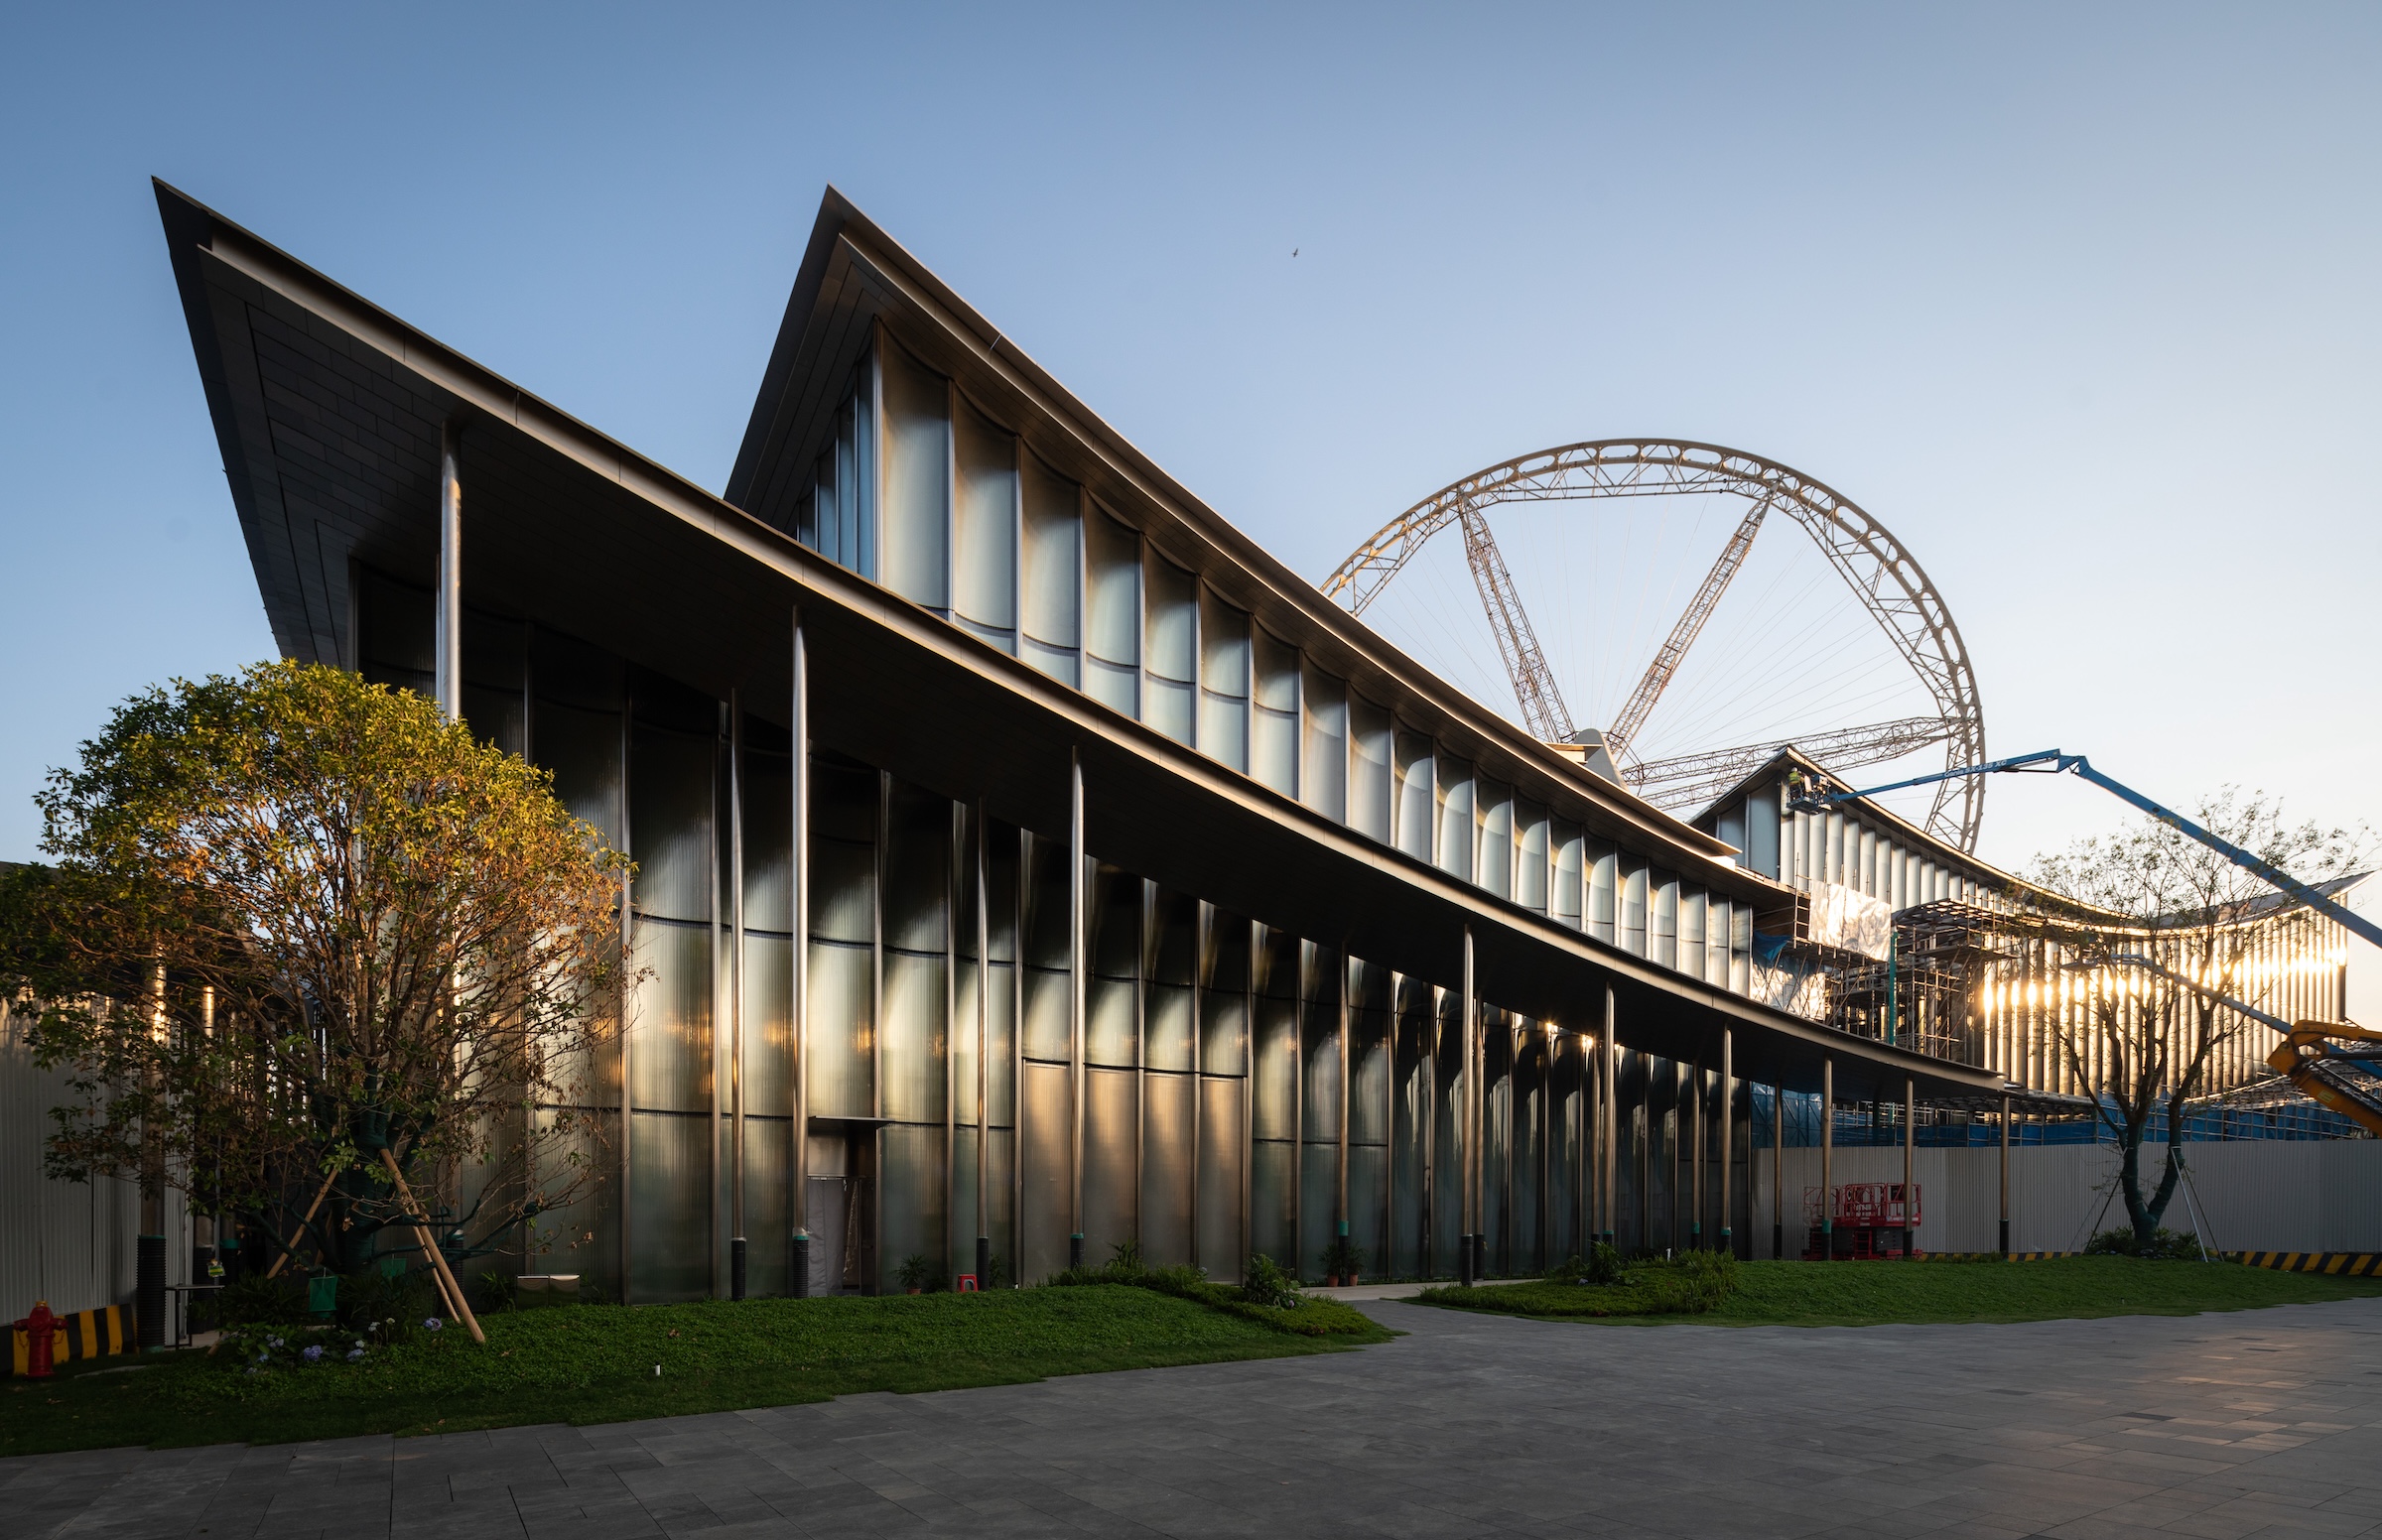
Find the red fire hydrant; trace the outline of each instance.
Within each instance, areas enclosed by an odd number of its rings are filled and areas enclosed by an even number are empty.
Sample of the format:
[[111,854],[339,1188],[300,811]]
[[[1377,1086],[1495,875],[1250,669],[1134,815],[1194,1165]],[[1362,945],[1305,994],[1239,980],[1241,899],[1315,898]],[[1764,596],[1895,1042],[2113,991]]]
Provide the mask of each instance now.
[[59,1320],[50,1310],[46,1301],[38,1301],[31,1315],[14,1323],[16,1330],[28,1333],[27,1377],[50,1377],[53,1372],[54,1336]]

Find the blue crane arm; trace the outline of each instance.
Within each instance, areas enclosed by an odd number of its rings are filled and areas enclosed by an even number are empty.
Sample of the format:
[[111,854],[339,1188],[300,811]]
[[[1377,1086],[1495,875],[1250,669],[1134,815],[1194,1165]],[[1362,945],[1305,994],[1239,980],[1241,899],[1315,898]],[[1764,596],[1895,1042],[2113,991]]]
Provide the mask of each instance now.
[[2025,770],[2038,765],[2049,765],[2048,773],[2071,772],[2127,802],[2157,821],[2183,833],[2257,875],[2297,901],[2370,943],[2382,947],[2382,926],[2355,914],[2275,865],[2221,837],[2092,767],[2086,757],[2051,749],[1917,777],[1861,791],[1807,795],[1790,800],[1788,806],[1808,811],[1835,803],[1871,797],[1881,793],[1976,775]]

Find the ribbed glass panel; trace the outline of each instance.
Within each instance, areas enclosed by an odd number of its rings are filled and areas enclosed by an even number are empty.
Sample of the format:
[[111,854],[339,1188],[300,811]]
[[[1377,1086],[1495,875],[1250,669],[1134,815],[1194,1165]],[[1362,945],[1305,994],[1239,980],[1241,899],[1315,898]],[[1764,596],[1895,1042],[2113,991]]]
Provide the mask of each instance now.
[[1377,1145],[1387,1143],[1390,1094],[1389,1034],[1390,1016],[1389,971],[1375,964],[1358,962],[1350,1015],[1349,1136],[1352,1142]]
[[900,1292],[894,1271],[910,1256],[924,1256],[942,1272],[949,1272],[945,1195],[945,1129],[938,1123],[929,1126],[897,1125],[885,1127],[879,1135],[882,1229],[878,1249],[881,1291]]
[[1436,1018],[1433,991],[1425,981],[1402,978],[1397,991],[1393,1064],[1395,1100],[1391,1148],[1392,1194],[1390,1253],[1383,1270],[1400,1277],[1421,1276],[1425,1227],[1425,1135],[1431,1115],[1430,1067]]
[[1294,1265],[1298,1245],[1295,1233],[1297,1146],[1289,1141],[1255,1141],[1251,1151],[1251,1247],[1255,1253],[1266,1255],[1288,1269]]
[[1050,469],[1029,451],[1023,457],[1024,558],[1022,571],[1024,657],[1035,667],[1071,686],[1078,684],[1081,672],[1078,655],[1081,642],[1080,591],[1083,558],[1083,530],[1080,487]]
[[1515,898],[1515,824],[1512,788],[1486,779],[1478,782],[1480,844],[1477,860],[1478,884],[1495,897]]
[[1609,842],[1591,838],[1586,843],[1585,857],[1588,862],[1588,922],[1590,934],[1597,939],[1610,943],[1616,942],[1620,890],[1622,886],[1617,852]]
[[1031,835],[1025,938],[1023,1057],[1065,1063],[1072,1055],[1072,1019],[1069,860],[1065,843]]
[[713,913],[713,816],[716,734],[684,732],[638,722],[633,731],[630,783],[632,852],[638,865],[632,892],[636,906],[643,914],[708,923]]
[[742,1096],[746,1112],[791,1113],[791,1029],[792,942],[787,938],[748,935],[744,947],[740,1025],[743,1041]]
[[638,983],[629,1026],[631,1106],[641,1108],[710,1112],[712,1080],[712,934],[708,927],[647,920],[635,927],[635,960],[646,976]]
[[790,1201],[791,1139],[792,1121],[786,1116],[760,1117],[748,1111],[743,1125],[745,1188],[742,1227],[748,1238],[747,1287],[752,1296],[779,1296],[791,1293],[791,1256],[792,1209]]
[[1400,851],[1426,861],[1431,858],[1436,808],[1433,784],[1432,741],[1422,733],[1400,732],[1396,734],[1394,844]]
[[535,726],[535,762],[554,773],[555,794],[573,816],[593,826],[615,847],[620,839],[620,807],[622,736],[619,713],[615,710],[589,710],[540,699]]
[[1202,1069],[1210,1075],[1246,1075],[1248,1070],[1248,1005],[1250,922],[1218,910],[1210,917],[1209,946],[1200,1000],[1202,1041],[1200,1047]]
[[1089,695],[1125,714],[1139,714],[1138,673],[1141,655],[1141,592],[1142,571],[1138,535],[1097,508],[1087,520],[1087,593],[1089,613],[1084,688]]
[[1558,820],[1552,822],[1549,837],[1552,843],[1552,913],[1554,918],[1575,929],[1582,929],[1585,923],[1583,906],[1585,895],[1584,837],[1578,826]]
[[1072,1144],[1072,1099],[1069,1072],[1066,1066],[1029,1062],[1024,1067],[1020,1137],[1023,1255],[1015,1273],[1020,1282],[1038,1282],[1067,1266],[1072,1220],[1070,1167]]
[[873,959],[868,949],[814,941],[810,949],[808,974],[807,1106],[815,1116],[868,1116],[874,1113],[872,1090],[872,1016]]
[[953,519],[953,566],[957,617],[979,635],[1006,650],[1014,650],[1017,570],[1018,493],[1017,441],[962,399],[953,426],[954,460],[959,479]]
[[792,927],[791,763],[786,753],[758,751],[748,745],[744,756],[742,809],[744,899],[743,921],[748,931],[789,933]]
[[1196,899],[1155,888],[1150,975],[1144,991],[1143,1063],[1152,1070],[1189,1072],[1194,1069],[1195,1029],[1192,983],[1196,951],[1198,906]]
[[1747,845],[1748,865],[1759,874],[1775,878],[1780,877],[1781,823],[1778,802],[1772,789],[1766,787],[1750,795],[1746,804],[1748,823]]
[[891,839],[886,866],[887,884],[883,930],[886,948],[942,956],[946,948],[946,926],[953,833],[953,803],[900,782],[894,782],[887,817]]
[[1339,1171],[1339,1152],[1337,1142],[1309,1142],[1301,1145],[1298,1268],[1297,1277],[1308,1283],[1320,1282],[1324,1275],[1323,1256],[1335,1236]]
[[1706,897],[1702,890],[1683,886],[1678,898],[1678,970],[1692,977],[1701,979],[1705,974]]
[[837,413],[833,433],[815,464],[812,492],[797,516],[796,539],[828,559],[868,577],[874,577],[871,473],[873,461],[873,437],[870,431],[871,360],[863,359]]
[[1649,872],[1645,866],[1633,862],[1621,881],[1620,926],[1620,944],[1624,950],[1641,957],[1648,955]]
[[1105,863],[1096,867],[1091,894],[1091,952],[1093,970],[1087,999],[1086,1062],[1127,1068],[1137,1064],[1139,982],[1143,949],[1142,908],[1144,885],[1141,878]]
[[882,563],[885,585],[906,598],[936,611],[948,609],[951,431],[949,383],[895,344],[881,350],[882,396],[887,428]]
[[1350,743],[1347,826],[1386,844],[1392,842],[1395,786],[1392,721],[1389,710],[1353,694],[1348,697]]
[[1116,1245],[1135,1238],[1137,1199],[1134,1176],[1137,1135],[1137,1074],[1127,1070],[1088,1069],[1085,1074],[1086,1091],[1083,1188],[1085,1250],[1087,1260],[1097,1263],[1109,1260]]
[[1140,1236],[1146,1264],[1152,1267],[1186,1265],[1191,1261],[1192,1237],[1193,1121],[1198,1082],[1190,1075],[1150,1074],[1142,1082],[1142,1131],[1140,1213]]
[[1239,770],[1248,770],[1251,653],[1249,616],[1204,587],[1200,588],[1200,674],[1198,741],[1202,749],[1222,763]]
[[1243,1130],[1245,1081],[1210,1077],[1199,1082],[1200,1107],[1197,1224],[1198,1264],[1222,1281],[1245,1276],[1241,1232],[1244,1159],[1249,1146]]
[[1726,988],[1731,980],[1729,968],[1732,901],[1717,895],[1707,897],[1707,914],[1705,932],[1706,951],[1703,977],[1708,982]]
[[1473,765],[1440,752],[1436,769],[1436,795],[1439,826],[1436,862],[1442,870],[1467,882],[1476,881],[1476,827],[1477,809]]
[[1329,818],[1350,823],[1349,790],[1349,737],[1348,695],[1346,683],[1309,665],[1304,667],[1300,689],[1303,707],[1303,731],[1300,796],[1307,806]]
[[1518,841],[1515,899],[1521,904],[1541,914],[1548,913],[1548,889],[1551,859],[1549,818],[1546,808],[1526,802],[1516,803]]
[[1301,735],[1299,655],[1296,649],[1277,641],[1259,628],[1254,635],[1254,654],[1256,677],[1251,719],[1251,773],[1262,784],[1289,797],[1299,794],[1299,752]]
[[1464,1056],[1461,997],[1451,989],[1441,997],[1429,1074],[1433,1076],[1431,1173],[1432,1212],[1430,1219],[1431,1271],[1435,1276],[1453,1276],[1459,1271],[1458,1239],[1464,1227],[1464,1171],[1461,1121]]
[[1652,879],[1653,961],[1661,965],[1675,967],[1679,966],[1677,947],[1678,934],[1679,882],[1674,874],[1656,872]]
[[944,1063],[945,959],[888,951],[884,961],[883,1091],[880,1115],[907,1121],[941,1123],[946,1101],[946,1067]]
[[1146,615],[1144,656],[1146,688],[1142,716],[1153,728],[1182,743],[1192,743],[1194,735],[1198,616],[1195,580],[1191,574],[1145,549]]
[[714,1121],[710,1116],[638,1111],[633,1114],[629,1160],[631,1297],[639,1304],[700,1299],[713,1293],[712,1206]]

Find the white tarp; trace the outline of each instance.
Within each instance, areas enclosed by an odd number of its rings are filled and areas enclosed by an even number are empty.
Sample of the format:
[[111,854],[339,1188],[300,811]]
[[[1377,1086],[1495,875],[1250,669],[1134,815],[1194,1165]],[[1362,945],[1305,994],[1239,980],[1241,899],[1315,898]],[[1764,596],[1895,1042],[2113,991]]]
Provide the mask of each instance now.
[[1834,882],[1814,881],[1806,886],[1810,915],[1809,941],[1854,952],[1882,961],[1889,957],[1893,914],[1890,904]]

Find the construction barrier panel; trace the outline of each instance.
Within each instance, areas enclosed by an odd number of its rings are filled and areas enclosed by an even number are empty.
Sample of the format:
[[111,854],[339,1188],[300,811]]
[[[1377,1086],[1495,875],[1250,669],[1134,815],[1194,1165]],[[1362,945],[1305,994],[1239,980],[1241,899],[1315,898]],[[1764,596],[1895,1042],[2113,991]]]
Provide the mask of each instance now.
[[2382,1253],[2366,1252],[2328,1252],[2257,1251],[2224,1253],[2228,1259],[2249,1266],[2283,1271],[2320,1273],[2350,1276],[2373,1276],[2382,1271]]
[[[56,1364],[131,1352],[134,1335],[129,1307],[114,1305],[62,1316],[53,1332],[52,1363]],[[12,1330],[12,1375],[23,1376],[28,1372],[32,1334],[22,1330]]]

